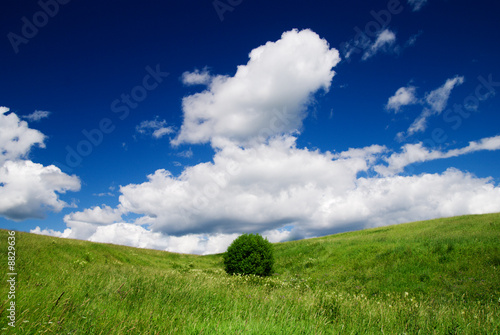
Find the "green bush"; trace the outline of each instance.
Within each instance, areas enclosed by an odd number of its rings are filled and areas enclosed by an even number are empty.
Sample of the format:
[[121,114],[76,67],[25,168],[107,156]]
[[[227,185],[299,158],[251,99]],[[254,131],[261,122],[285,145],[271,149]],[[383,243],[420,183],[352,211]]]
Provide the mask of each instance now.
[[273,253],[273,246],[269,241],[258,234],[243,234],[232,242],[227,251],[223,256],[225,269],[228,274],[238,274],[247,275],[252,274],[260,276],[270,276],[272,273],[274,260]]

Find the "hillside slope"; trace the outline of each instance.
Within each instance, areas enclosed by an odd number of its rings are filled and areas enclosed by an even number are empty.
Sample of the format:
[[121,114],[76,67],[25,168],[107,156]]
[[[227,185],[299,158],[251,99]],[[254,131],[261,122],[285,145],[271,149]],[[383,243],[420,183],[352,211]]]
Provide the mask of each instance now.
[[403,224],[341,234],[306,240],[276,244],[276,252],[278,259],[277,271],[285,275],[296,275],[313,278],[316,283],[337,289],[356,290],[371,294],[382,292],[403,292],[407,291],[438,294],[466,295],[474,299],[486,299],[500,296],[500,214],[463,216]]
[[[228,276],[222,271],[222,255],[197,256],[64,239],[16,232],[16,328],[8,326],[8,286],[0,286],[0,330],[14,334],[50,333],[93,334],[245,333],[258,334],[329,334],[333,332],[380,333],[440,333],[457,334],[496,333],[500,332],[500,213],[425,221],[341,234],[312,239],[275,244],[276,274],[269,278]],[[5,270],[1,281],[7,281],[7,231],[0,230],[0,247]]]

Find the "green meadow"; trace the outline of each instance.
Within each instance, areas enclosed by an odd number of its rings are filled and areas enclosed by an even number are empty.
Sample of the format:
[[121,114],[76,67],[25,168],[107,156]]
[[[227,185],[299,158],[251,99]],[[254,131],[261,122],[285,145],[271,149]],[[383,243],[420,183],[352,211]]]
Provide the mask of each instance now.
[[222,255],[196,256],[59,238],[16,232],[16,313],[15,328],[8,325],[7,245],[8,231],[0,230],[1,267],[3,283],[0,287],[0,330],[6,334],[500,334],[500,213],[457,217],[410,223],[304,240],[275,244],[275,273],[272,277],[230,276],[223,271]]

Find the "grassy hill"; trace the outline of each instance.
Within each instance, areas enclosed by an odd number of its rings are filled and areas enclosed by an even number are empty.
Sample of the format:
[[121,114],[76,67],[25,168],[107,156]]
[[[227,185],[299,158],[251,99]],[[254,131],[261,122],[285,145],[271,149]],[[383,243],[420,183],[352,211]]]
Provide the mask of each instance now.
[[[16,232],[16,328],[8,326],[8,285],[0,285],[0,329],[7,334],[320,334],[374,334],[496,334],[500,333],[500,213],[433,220],[340,234],[312,239],[275,244],[276,274],[268,278],[229,276],[224,273],[221,255],[197,256],[64,239]],[[7,231],[0,230],[0,240],[3,268],[2,283],[7,281]]]

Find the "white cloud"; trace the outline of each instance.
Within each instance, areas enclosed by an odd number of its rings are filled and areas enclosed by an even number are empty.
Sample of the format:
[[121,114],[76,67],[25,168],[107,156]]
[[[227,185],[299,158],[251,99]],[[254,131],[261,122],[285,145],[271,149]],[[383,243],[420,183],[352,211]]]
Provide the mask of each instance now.
[[214,76],[206,91],[183,98],[184,120],[179,134],[172,142],[173,146],[185,143],[210,143],[216,147],[224,145],[229,141],[243,145],[258,143],[273,135],[293,132],[301,128],[303,118],[306,116],[306,107],[311,100],[312,94],[321,89],[328,90],[334,73],[332,69],[340,60],[337,49],[330,49],[326,41],[310,30],[284,32],[280,40],[267,43],[251,51],[247,65],[239,65],[234,77],[224,76]]
[[454,87],[463,84],[464,80],[464,76],[456,76],[447,80],[444,85],[443,85],[437,89],[430,92],[426,94],[425,99],[429,105],[432,111],[438,114],[442,112],[445,109],[451,92]]
[[50,114],[50,112],[48,111],[34,110],[36,111],[28,115],[22,116],[22,118],[24,118],[30,121],[36,122],[41,120],[42,119],[47,118]]
[[189,149],[178,153],[177,156],[185,158],[191,158],[193,156],[193,152],[190,147]]
[[[398,134],[397,139],[402,140],[416,133],[425,131],[427,127],[427,120],[434,115],[439,115],[446,108],[452,89],[465,81],[463,76],[456,76],[447,80],[441,87],[426,93],[423,101],[418,100],[414,94],[415,91],[407,92],[407,88],[399,88],[395,96],[391,97],[387,105],[388,109],[392,108],[397,112],[401,106],[416,102],[422,102],[425,106],[420,114],[409,127],[406,133],[402,132]],[[399,91],[400,96],[397,95]]]
[[124,245],[141,248],[164,249],[168,246],[168,240],[159,233],[153,233],[138,225],[127,223],[114,223],[114,224],[103,226],[98,226],[93,233],[88,239],[89,241]]
[[[500,150],[500,136],[470,142],[466,147],[445,152],[426,150],[420,145],[405,145],[401,154],[393,153],[383,146],[375,145],[363,148],[355,148],[336,154],[296,148],[294,137],[281,137],[251,148],[228,145],[216,153],[212,163],[204,163],[186,168],[180,176],[175,177],[165,170],[158,170],[142,184],[132,184],[121,187],[119,212],[143,215],[135,224],[112,223],[118,216],[99,225],[95,219],[73,225],[72,229],[79,228],[71,236],[79,238],[190,253],[208,253],[225,251],[219,244],[226,246],[241,232],[259,232],[274,241],[323,235],[340,231],[365,228],[452,215],[485,213],[500,210],[500,188],[489,179],[482,179],[452,168],[442,173],[407,176],[396,175],[406,166],[412,163],[458,156],[481,150]],[[365,172],[366,177],[360,177],[360,172]]]
[[164,135],[171,134],[175,132],[172,127],[160,127],[162,128],[155,129],[152,135],[153,135],[154,138],[158,139],[164,136]]
[[86,209],[80,212],[74,212],[64,216],[64,221],[71,230],[69,237],[72,238],[78,238],[87,239],[94,234],[98,227],[108,225],[121,221],[122,217],[122,212],[121,208],[114,209],[108,206],[104,205],[102,207],[96,206],[89,209]]
[[182,80],[183,84],[188,85],[186,86],[197,85],[207,85],[211,83],[212,78],[207,68],[205,68],[201,71],[197,69],[195,71],[191,72],[187,72],[187,71],[182,74]]
[[412,11],[418,11],[426,4],[427,0],[408,0],[408,4],[412,7]]
[[[170,236],[155,232],[135,224],[119,222],[103,226],[95,226],[90,236],[86,240],[94,242],[109,243],[140,248],[156,249],[180,253],[205,255],[225,252],[227,248],[240,234],[189,234],[181,236]],[[290,231],[281,229],[264,232],[263,236],[273,243],[287,240],[291,236]],[[68,228],[61,232],[55,231],[51,229],[42,229],[38,226],[30,233],[66,238],[72,238],[72,228]]]
[[[234,77],[214,76],[206,91],[186,97],[183,102],[184,120],[181,131],[172,144],[209,142],[216,148],[212,161],[187,167],[177,176],[164,169],[155,170],[143,183],[121,186],[118,207],[101,206],[70,214],[64,218],[71,231],[63,233],[72,237],[104,242],[199,254],[222,252],[237,235],[247,232],[263,234],[273,241],[323,235],[337,232],[461,214],[475,214],[500,211],[500,187],[488,180],[451,168],[441,173],[402,176],[397,173],[413,162],[456,156],[480,150],[497,150],[500,146],[498,136],[470,143],[467,147],[443,152],[428,151],[418,146],[405,146],[399,155],[384,146],[375,145],[334,153],[297,147],[294,132],[299,130],[312,94],[320,89],[329,89],[333,75],[332,67],[339,62],[338,53],[310,30],[294,31],[283,33],[281,39],[252,50],[248,64],[239,66]],[[438,93],[431,93],[426,96],[427,108],[433,112],[441,107],[439,98],[447,95],[444,89]],[[134,216],[133,222],[121,222],[126,214]]]
[[[94,242],[117,244],[140,248],[158,249],[172,252],[192,254],[212,254],[225,252],[227,248],[233,240],[237,238],[240,234],[190,234],[182,236],[170,236],[155,232],[136,224],[121,222],[100,226],[94,225],[86,234],[86,240]],[[31,233],[66,238],[82,238],[82,235],[75,233],[74,228],[68,228],[61,232],[55,231],[51,229],[42,229],[38,226],[34,229],[30,230]],[[283,240],[289,234],[279,231],[275,232],[273,231],[268,233],[272,242],[278,242]]]
[[101,197],[110,196],[114,196],[114,194],[110,192],[103,192],[99,193],[94,193],[93,196]]
[[168,240],[168,247],[164,250],[174,252],[201,254],[212,254],[225,252],[233,240],[237,238],[240,234],[212,234],[208,235],[194,234],[179,236],[181,237],[170,236]]
[[362,33],[361,38],[356,39],[352,39],[347,42],[343,43],[341,47],[344,58],[349,61],[351,58],[353,54],[362,53],[362,51],[370,48],[372,44],[372,40],[365,35],[363,34]]
[[354,54],[361,54],[361,60],[365,61],[374,56],[382,52],[388,54],[400,54],[405,49],[414,45],[417,39],[422,33],[421,31],[409,37],[407,41],[402,44],[396,43],[397,39],[396,33],[395,33],[388,28],[382,27],[383,28],[376,32],[367,32],[358,34],[352,39],[342,44],[341,48],[345,59],[350,60]]
[[154,138],[158,139],[166,135],[171,134],[175,132],[174,128],[171,126],[166,126],[167,124],[166,120],[159,121],[157,117],[155,120],[143,121],[136,127],[136,131],[141,134],[151,134]]
[[262,234],[263,237],[268,239],[269,242],[274,243],[280,242],[287,241],[291,240],[293,238],[293,234],[291,230],[290,229],[282,228],[283,229],[278,229],[266,231],[265,230]]
[[0,214],[11,220],[21,220],[29,218],[43,218],[46,211],[50,210],[58,212],[69,205],[65,202],[60,200],[57,193],[64,193],[67,191],[78,191],[80,188],[80,180],[75,176],[69,176],[53,165],[47,167],[27,160],[20,160],[18,161],[8,161],[0,166]]
[[[221,204],[217,201],[226,196],[210,199],[209,208],[216,207],[207,213],[211,216],[215,211],[219,213],[218,220],[227,222],[212,223],[210,233],[189,233],[178,236],[174,236],[155,230],[154,226],[145,228],[136,224],[120,222],[107,225],[92,225],[88,231],[80,231],[81,236],[67,229],[62,233],[42,231],[38,228],[32,232],[49,234],[55,236],[82,238],[97,242],[112,243],[144,248],[151,248],[184,253],[207,254],[224,252],[228,245],[240,234],[235,232],[215,232],[221,228],[228,230],[232,224],[233,230],[248,231],[261,233],[274,243],[292,238],[301,238],[324,235],[340,231],[382,226],[431,218],[467,214],[478,214],[500,211],[500,187],[496,186],[487,178],[479,178],[452,168],[440,174],[423,174],[416,176],[392,176],[365,178],[351,178],[352,185],[339,191],[333,182],[330,187],[315,185],[309,179],[305,185],[296,185],[290,188],[283,183],[276,192],[266,191],[262,184],[255,189],[248,186],[243,198],[251,203],[234,201],[231,205],[242,212],[240,216],[235,218],[228,210],[227,203]],[[200,222],[197,230],[206,231],[208,226]],[[303,179],[296,184],[305,184]],[[270,208],[278,212],[273,214]],[[221,192],[228,192],[225,187]],[[254,216],[247,216],[248,211]],[[268,201],[274,202],[269,206]],[[289,211],[282,210],[289,207]]]
[[45,137],[42,133],[37,130],[29,128],[27,122],[21,121],[15,113],[8,113],[10,108],[0,107],[0,164],[1,164],[8,160],[15,160],[26,157],[29,153],[31,148],[36,145],[40,147],[45,147],[44,141]]
[[38,226],[34,229],[30,230],[30,233],[34,233],[35,234],[51,236],[63,238],[68,238],[71,232],[71,229],[69,228],[65,229],[63,232],[59,232],[51,229],[43,229],[43,230]]
[[291,223],[314,214],[315,204],[324,194],[334,187],[336,192],[342,192],[350,189],[358,172],[367,168],[366,158],[362,157],[354,157],[332,161],[333,155],[329,153],[322,154],[318,152],[295,148],[295,138],[291,137],[276,138],[269,143],[246,149],[236,146],[226,146],[214,156],[214,163],[205,163],[186,168],[179,177],[172,176],[168,171],[160,170],[149,176],[147,182],[140,184],[133,184],[121,187],[120,203],[124,211],[132,212],[154,218],[151,228],[155,231],[178,235],[201,232],[206,233],[216,232],[227,233],[259,231],[276,229],[287,223]]
[[445,152],[438,150],[431,150],[424,148],[421,142],[414,144],[407,144],[403,146],[401,153],[394,153],[383,159],[389,164],[386,166],[380,165],[375,167],[375,170],[382,175],[393,175],[402,172],[405,167],[416,162],[421,163],[428,161],[453,157],[457,157],[463,155],[472,153],[478,151],[487,150],[491,151],[496,150],[500,150],[500,136],[496,136],[494,137],[484,138],[478,141],[471,141],[468,146],[459,149],[455,149]]
[[117,209],[114,209],[108,206],[103,205],[103,207],[97,206],[85,210],[81,212],[74,212],[70,214],[65,216],[64,221],[67,222],[86,222],[96,224],[110,224],[121,220],[121,211]]
[[357,182],[357,188],[343,197],[332,200],[332,204],[329,208],[332,214],[332,218],[339,224],[343,221],[346,225],[356,227],[356,223],[360,223],[357,228],[373,227],[425,219],[466,214],[479,214],[500,211],[500,187],[496,186],[487,178],[482,179],[455,169],[451,168],[440,174],[423,174],[416,176],[395,176],[379,178],[360,178]]
[[54,165],[44,166],[25,159],[33,146],[45,147],[44,142],[45,136],[37,130],[31,129],[25,121],[21,121],[15,113],[8,113],[9,109],[5,107],[0,107],[0,214],[8,219],[19,221],[29,218],[43,218],[46,211],[51,210],[57,212],[70,205],[59,199],[59,195],[68,191],[78,191],[80,187],[80,180],[75,176],[70,176],[64,173]]
[[413,135],[414,133],[426,131],[425,130],[427,127],[427,121],[429,117],[433,115],[432,111],[428,108],[424,108],[424,109],[421,113],[413,122],[410,126],[407,131],[408,136]]
[[116,223],[111,225],[98,227],[94,234],[87,240],[95,242],[110,243],[124,245],[141,248],[147,248],[158,249],[173,252],[193,254],[212,254],[225,252],[227,248],[233,240],[239,236],[238,234],[212,234],[208,235],[194,234],[190,234],[178,237],[174,236],[167,236],[157,232],[153,232],[150,230],[137,225],[126,223]]
[[392,45],[393,47],[396,41],[396,37],[395,33],[388,29],[384,29],[379,32],[375,41],[370,45],[362,56],[362,60],[366,60],[372,57],[381,51],[394,51],[394,48],[390,49]]
[[401,107],[418,103],[418,99],[417,99],[415,94],[416,90],[416,87],[412,86],[402,87],[397,90],[394,96],[390,97],[386,106],[387,110],[394,110],[396,113],[399,112]]

